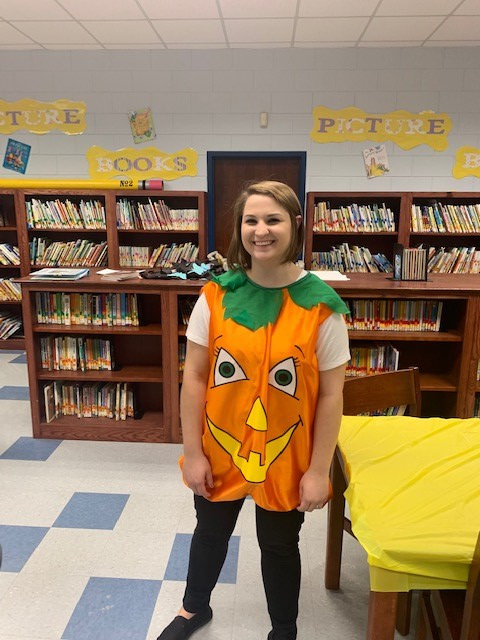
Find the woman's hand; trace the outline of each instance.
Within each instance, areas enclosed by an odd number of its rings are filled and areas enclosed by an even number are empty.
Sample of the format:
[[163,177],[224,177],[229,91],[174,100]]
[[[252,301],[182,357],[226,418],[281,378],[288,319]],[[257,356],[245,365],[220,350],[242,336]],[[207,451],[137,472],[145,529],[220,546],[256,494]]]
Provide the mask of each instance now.
[[210,496],[208,488],[214,488],[213,478],[210,464],[206,456],[202,453],[191,456],[184,455],[183,470],[184,479],[189,488],[197,495],[209,498]]
[[331,487],[328,474],[322,474],[311,469],[309,469],[303,476],[300,482],[299,490],[300,498],[300,503],[296,509],[302,512],[310,512],[318,508],[323,508],[331,496]]

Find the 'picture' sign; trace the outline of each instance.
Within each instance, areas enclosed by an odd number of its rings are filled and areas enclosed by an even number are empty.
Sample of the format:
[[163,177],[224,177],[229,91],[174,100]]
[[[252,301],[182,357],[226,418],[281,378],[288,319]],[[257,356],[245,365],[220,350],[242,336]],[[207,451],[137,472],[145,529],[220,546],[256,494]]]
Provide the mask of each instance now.
[[78,134],[83,133],[86,127],[85,115],[86,111],[86,104],[82,102],[74,102],[63,99],[52,102],[41,102],[31,99],[22,99],[15,102],[7,102],[0,99],[0,133],[9,134],[18,130],[25,130],[38,134],[44,134],[52,130],[57,129],[67,134]]

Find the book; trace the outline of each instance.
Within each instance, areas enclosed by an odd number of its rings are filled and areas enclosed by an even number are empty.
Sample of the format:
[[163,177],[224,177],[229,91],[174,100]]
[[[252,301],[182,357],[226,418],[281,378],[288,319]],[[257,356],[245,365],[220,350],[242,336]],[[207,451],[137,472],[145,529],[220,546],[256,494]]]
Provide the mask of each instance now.
[[139,278],[139,271],[128,271],[118,270],[106,269],[97,273],[101,275],[102,280],[115,281],[121,281],[134,278]]
[[54,391],[54,383],[50,383],[44,386],[45,413],[46,421],[48,423],[52,421],[57,415]]
[[43,268],[38,271],[33,273],[30,275],[31,279],[46,280],[77,280],[89,275],[89,269],[85,268]]

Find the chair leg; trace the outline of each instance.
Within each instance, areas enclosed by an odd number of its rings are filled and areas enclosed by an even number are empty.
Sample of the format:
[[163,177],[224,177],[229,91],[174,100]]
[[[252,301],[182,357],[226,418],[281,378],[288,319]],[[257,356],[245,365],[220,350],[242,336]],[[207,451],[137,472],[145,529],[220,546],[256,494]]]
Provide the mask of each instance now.
[[394,640],[397,601],[398,593],[394,592],[375,592],[371,591],[369,601],[367,629],[367,640]]
[[337,457],[339,452],[336,452],[332,460],[331,479],[333,492],[333,496],[328,505],[327,542],[326,551],[325,574],[325,588],[333,590],[339,590],[343,536],[343,529],[345,502],[343,494],[346,488],[346,484],[341,466]]
[[397,606],[396,627],[397,630],[401,635],[406,636],[409,634],[410,628],[411,608],[412,600],[412,592],[401,592],[398,596]]

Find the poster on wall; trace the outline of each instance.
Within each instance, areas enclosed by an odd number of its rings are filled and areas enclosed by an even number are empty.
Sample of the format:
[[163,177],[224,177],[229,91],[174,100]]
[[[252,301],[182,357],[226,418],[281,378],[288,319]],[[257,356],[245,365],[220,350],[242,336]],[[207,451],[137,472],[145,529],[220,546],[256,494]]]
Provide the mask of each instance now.
[[26,130],[32,133],[44,134],[52,130],[59,130],[67,134],[82,134],[86,128],[85,116],[86,112],[86,104],[82,102],[77,102],[61,99],[54,102],[40,102],[36,100],[26,98],[13,102],[7,102],[0,99],[0,134],[10,134],[18,130]]
[[113,151],[97,146],[92,146],[86,154],[91,179],[103,179],[123,177],[133,180],[159,178],[165,180],[172,180],[184,177],[197,175],[197,166],[198,154],[193,148],[185,148],[179,151],[169,154],[153,147],[147,147],[139,149],[131,148],[125,148]]
[[7,145],[4,157],[3,167],[10,170],[25,174],[31,149],[30,145],[12,139],[8,139]]
[[455,164],[452,170],[453,178],[460,179],[471,176],[478,177],[480,178],[480,149],[470,146],[464,146],[457,149],[455,159]]
[[350,107],[338,110],[334,110],[323,106],[316,106],[313,110],[313,124],[310,134],[311,139],[319,143],[342,142],[349,141],[360,142],[368,140],[375,142],[382,142],[391,141],[403,149],[409,149],[424,144],[429,146],[436,151],[442,151],[448,148],[448,136],[452,128],[451,120],[447,114],[430,111],[423,111],[419,113],[414,113],[403,110],[399,110],[383,114],[371,114],[355,107]]
[[136,144],[147,141],[150,141],[156,138],[156,134],[154,124],[153,117],[151,109],[147,107],[143,109],[128,112],[128,115],[134,142]]
[[387,153],[385,145],[377,145],[363,150],[363,155],[367,177],[369,179],[382,176],[390,171]]

